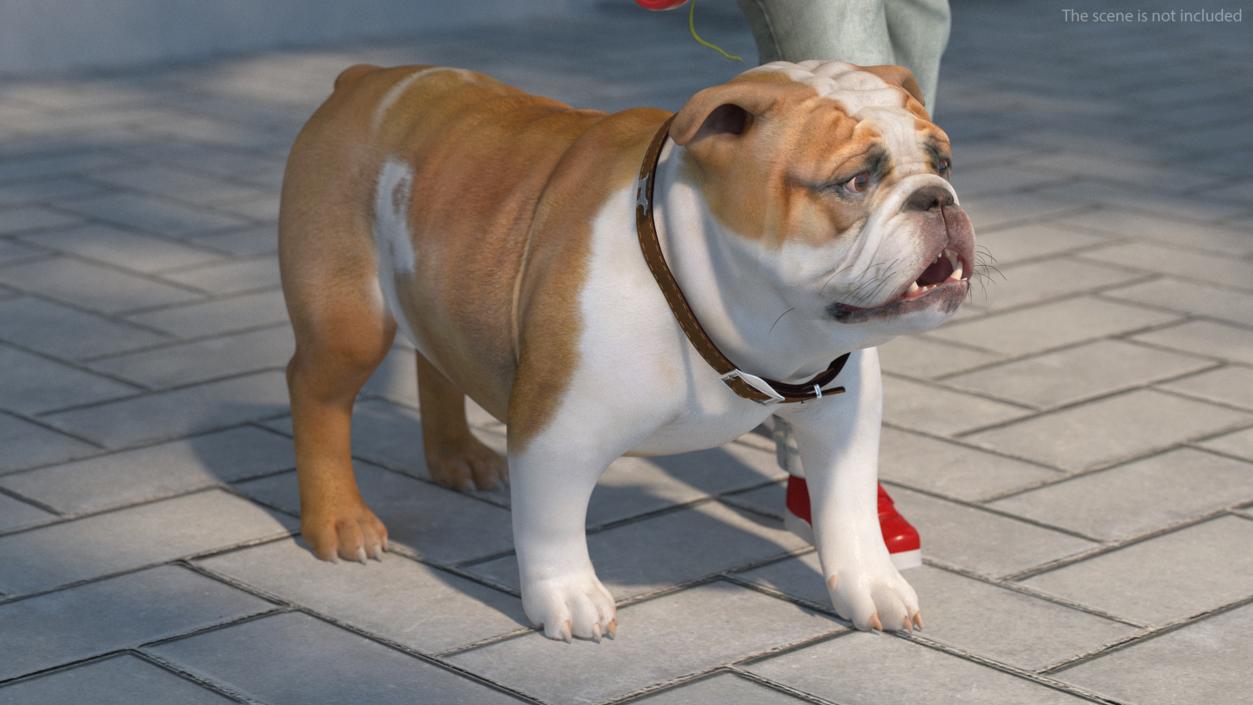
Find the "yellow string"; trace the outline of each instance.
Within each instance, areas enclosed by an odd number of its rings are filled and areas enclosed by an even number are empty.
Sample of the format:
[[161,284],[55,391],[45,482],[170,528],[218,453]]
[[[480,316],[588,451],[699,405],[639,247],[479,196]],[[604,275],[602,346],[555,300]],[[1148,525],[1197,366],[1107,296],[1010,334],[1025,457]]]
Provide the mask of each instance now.
[[734,61],[743,62],[742,57],[729,53],[720,47],[702,38],[696,31],[694,22],[695,0],[690,0],[688,23],[690,32],[695,41],[701,45],[716,51],[726,59]]

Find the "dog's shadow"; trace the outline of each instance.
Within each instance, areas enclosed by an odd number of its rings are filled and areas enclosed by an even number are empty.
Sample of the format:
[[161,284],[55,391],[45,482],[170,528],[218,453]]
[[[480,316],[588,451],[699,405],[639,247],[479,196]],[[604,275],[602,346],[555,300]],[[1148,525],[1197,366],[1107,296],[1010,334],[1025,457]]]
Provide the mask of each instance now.
[[[778,468],[767,439],[757,435],[714,449],[666,457],[618,459],[605,473],[590,500],[587,523],[589,551],[600,578],[619,601],[707,580],[718,575],[781,559],[807,545],[782,527],[784,472]],[[388,528],[393,551],[427,565],[430,573],[457,591],[507,616],[520,626],[527,626],[518,599],[518,571],[513,546],[507,487],[487,492],[456,492],[434,484],[426,470],[421,444],[421,420],[416,407],[416,381],[409,369],[412,352],[400,348],[393,356],[399,360],[382,367],[368,386],[354,413],[354,466],[363,497]],[[243,479],[218,453],[205,453],[200,460],[208,471],[269,510],[298,518],[300,509],[294,463],[281,471]],[[471,412],[477,436],[499,452],[504,452],[505,426]],[[288,438],[291,434],[290,416],[263,409],[254,425]],[[496,599],[476,581],[513,595],[515,599]],[[355,579],[370,580],[368,566]],[[303,552],[309,548],[296,536]]]

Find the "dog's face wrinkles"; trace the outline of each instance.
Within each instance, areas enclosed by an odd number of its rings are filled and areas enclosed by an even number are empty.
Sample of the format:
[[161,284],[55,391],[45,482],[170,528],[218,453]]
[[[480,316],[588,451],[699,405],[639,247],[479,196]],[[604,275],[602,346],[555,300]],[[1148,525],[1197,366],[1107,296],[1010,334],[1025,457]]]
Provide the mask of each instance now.
[[843,62],[808,62],[775,62],[744,73],[728,83],[698,93],[678,114],[672,134],[686,149],[685,169],[701,190],[729,252],[766,277],[796,311],[815,318],[897,334],[934,327],[954,312],[966,294],[973,265],[973,230],[947,179],[952,163],[948,137],[931,120],[915,95],[917,87],[909,73],[896,67],[857,67]]

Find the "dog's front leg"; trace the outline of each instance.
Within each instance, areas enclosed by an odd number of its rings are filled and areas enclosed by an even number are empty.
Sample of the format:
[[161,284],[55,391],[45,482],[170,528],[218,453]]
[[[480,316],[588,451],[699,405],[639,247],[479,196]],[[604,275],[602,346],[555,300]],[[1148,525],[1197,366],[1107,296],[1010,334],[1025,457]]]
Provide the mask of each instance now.
[[847,392],[778,411],[793,425],[810,494],[815,542],[828,589],[836,612],[860,629],[907,629],[922,625],[916,594],[894,566],[883,541],[877,513],[876,491],[880,429],[882,414],[882,387],[877,351],[873,348],[852,353],[841,379]]
[[603,634],[614,635],[617,627],[615,601],[596,576],[588,553],[585,525],[589,499],[605,467],[620,455],[620,450],[605,448],[594,435],[572,427],[567,434],[551,428],[529,442],[521,452],[510,451],[512,519],[524,610],[528,618],[550,638],[570,641],[572,637],[600,640]]

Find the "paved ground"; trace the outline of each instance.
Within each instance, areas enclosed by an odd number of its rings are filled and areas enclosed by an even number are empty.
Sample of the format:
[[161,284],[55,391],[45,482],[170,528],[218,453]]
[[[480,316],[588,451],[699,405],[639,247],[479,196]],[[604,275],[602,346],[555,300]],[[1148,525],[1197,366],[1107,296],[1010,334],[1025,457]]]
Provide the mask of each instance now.
[[[286,145],[338,70],[351,62],[438,62],[470,66],[577,103],[613,108],[648,103],[670,107],[736,68],[687,41],[681,16],[647,16],[622,5],[621,12],[329,51],[296,51],[96,78],[2,84],[0,97],[0,703],[130,702],[402,703],[1071,703],[1253,703],[1246,674],[1253,652],[1253,167],[1253,48],[1247,25],[1065,23],[1052,3],[959,3],[938,109],[957,146],[957,185],[1000,272],[952,326],[884,349],[888,394],[883,476],[924,537],[927,565],[908,574],[925,603],[926,633],[899,637],[853,633],[829,612],[812,552],[780,529],[781,491],[769,448],[754,437],[706,454],[614,465],[592,502],[592,554],[622,608],[619,639],[601,644],[549,642],[523,626],[503,496],[452,494],[423,480],[413,373],[402,349],[371,384],[357,412],[357,457],[366,495],[390,526],[397,553],[369,566],[318,564],[289,537],[298,524],[282,366],[291,349],[273,254],[277,195]],[[734,15],[705,10],[701,28],[733,50],[753,53]],[[500,427],[481,423],[483,437],[500,444]]]

